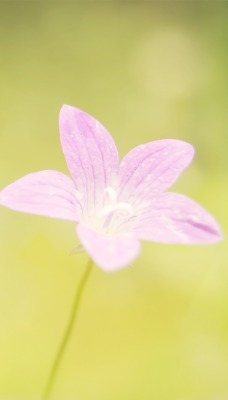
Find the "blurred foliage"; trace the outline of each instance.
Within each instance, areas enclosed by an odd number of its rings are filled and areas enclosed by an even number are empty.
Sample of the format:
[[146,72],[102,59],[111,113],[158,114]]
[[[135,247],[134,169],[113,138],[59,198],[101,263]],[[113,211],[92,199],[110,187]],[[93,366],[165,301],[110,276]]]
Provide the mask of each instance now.
[[[1,187],[30,172],[45,169],[55,169],[67,172],[58,137],[58,112],[63,102],[85,110],[101,121],[113,135],[122,154],[140,143],[167,137],[183,139],[194,144],[197,152],[193,163],[176,184],[174,190],[187,194],[205,206],[218,218],[226,235],[228,228],[228,189],[227,185],[228,149],[228,74],[228,2],[108,2],[9,1],[0,3],[0,183]],[[79,319],[61,368],[52,400],[228,400],[228,394],[228,247],[225,241],[219,245],[202,247],[168,246],[150,243],[144,244],[142,253],[133,266],[111,274],[106,274],[96,267],[93,271],[81,307]],[[12,212],[2,208],[0,230],[1,249],[0,258],[0,400],[36,400],[40,399],[54,355],[65,328],[74,294],[87,261],[86,254],[68,256],[77,243],[74,224]]]

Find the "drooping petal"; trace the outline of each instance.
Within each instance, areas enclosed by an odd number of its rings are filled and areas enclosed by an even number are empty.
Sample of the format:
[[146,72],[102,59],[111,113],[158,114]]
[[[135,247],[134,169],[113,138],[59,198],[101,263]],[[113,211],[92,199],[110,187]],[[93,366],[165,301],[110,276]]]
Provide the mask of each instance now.
[[111,136],[105,128],[95,119],[87,113],[68,105],[64,105],[61,110],[59,118],[61,142],[66,161],[77,188],[83,197],[83,202],[95,203],[100,201],[105,187],[112,186],[112,182],[118,170],[118,152],[115,144]]
[[49,170],[44,170],[27,175],[19,179],[5,188],[0,193],[0,205],[4,206],[17,211],[68,220],[77,221],[77,206],[74,194],[75,188],[73,181],[66,175],[57,171]]
[[186,142],[170,139],[164,139],[141,145],[131,150],[124,158],[121,163],[120,168],[121,183],[120,184],[120,195],[123,200],[127,200],[129,197],[129,192],[131,197],[136,198],[142,197],[151,199],[152,196],[162,192],[174,183],[184,169],[188,166],[192,159],[194,154],[193,146]]
[[117,236],[108,236],[102,233],[93,231],[83,225],[79,224],[77,226],[77,232],[80,240],[85,249],[97,265],[107,272],[116,270],[124,267],[128,265],[138,256],[140,249],[140,242],[136,239],[131,236],[126,234],[122,234]]
[[152,199],[150,206],[145,210],[134,229],[136,235],[139,239],[165,243],[200,244],[207,244],[216,242],[222,239],[222,235],[221,230],[217,222],[205,209],[189,198],[180,194],[169,192],[165,192]]

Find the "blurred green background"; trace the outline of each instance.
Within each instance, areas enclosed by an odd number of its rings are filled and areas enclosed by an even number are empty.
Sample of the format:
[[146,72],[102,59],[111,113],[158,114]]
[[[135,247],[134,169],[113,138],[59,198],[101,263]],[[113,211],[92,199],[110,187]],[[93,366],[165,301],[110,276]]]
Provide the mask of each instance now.
[[[222,2],[54,2],[9,2],[0,2],[0,188],[30,172],[45,169],[67,170],[59,142],[58,115],[61,105],[66,103],[85,110],[101,121],[113,135],[122,156],[131,148],[143,142],[164,138],[178,138],[193,143],[197,151],[193,164],[186,170],[173,189],[192,197],[213,213],[222,225],[225,235],[228,230],[228,138],[227,134],[228,118],[228,2]],[[141,254],[132,267],[107,275],[95,266],[90,278],[81,307],[78,323],[68,347],[51,399],[62,400],[228,400],[228,247],[225,241],[215,246],[174,246],[145,243]],[[0,400],[40,400],[53,359],[67,322],[75,291],[87,262],[87,254],[68,256],[78,243],[73,223],[17,213],[0,208]]]

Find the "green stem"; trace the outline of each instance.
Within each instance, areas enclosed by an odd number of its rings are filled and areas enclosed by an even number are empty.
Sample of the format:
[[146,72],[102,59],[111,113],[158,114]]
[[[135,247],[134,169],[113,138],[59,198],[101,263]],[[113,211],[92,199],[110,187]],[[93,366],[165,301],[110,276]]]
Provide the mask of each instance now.
[[82,297],[83,292],[89,276],[92,268],[93,262],[92,260],[89,260],[87,267],[82,277],[77,291],[75,297],[70,316],[69,321],[67,326],[62,340],[50,371],[46,386],[43,397],[43,400],[48,400],[52,390],[64,353],[74,326],[77,320],[78,313],[79,307]]

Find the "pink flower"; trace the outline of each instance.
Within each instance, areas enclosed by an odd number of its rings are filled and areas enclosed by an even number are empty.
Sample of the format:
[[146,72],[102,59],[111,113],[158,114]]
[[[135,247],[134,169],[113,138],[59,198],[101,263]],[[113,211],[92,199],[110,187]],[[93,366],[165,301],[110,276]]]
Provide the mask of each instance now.
[[141,145],[131,150],[119,164],[118,152],[112,137],[100,123],[88,114],[71,106],[64,105],[60,112],[60,132],[62,148],[73,179],[58,171],[49,170],[32,173],[20,179],[8,186],[0,192],[0,204],[9,208],[19,211],[73,221],[77,223],[77,233],[84,248],[97,265],[106,271],[116,270],[129,264],[136,258],[140,250],[140,240],[168,243],[195,244],[206,244],[216,242],[222,239],[220,227],[214,218],[200,206],[192,200],[181,194],[164,191],[174,183],[182,172],[190,163],[194,154],[194,150],[191,144],[182,141],[169,139],[161,140]]

